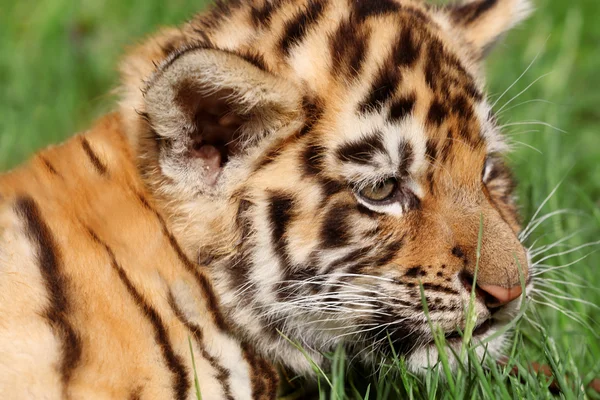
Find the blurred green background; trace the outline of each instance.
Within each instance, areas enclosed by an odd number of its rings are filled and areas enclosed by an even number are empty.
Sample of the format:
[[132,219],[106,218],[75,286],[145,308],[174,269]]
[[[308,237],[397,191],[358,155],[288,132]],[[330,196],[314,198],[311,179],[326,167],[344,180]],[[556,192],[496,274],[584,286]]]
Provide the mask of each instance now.
[[[525,223],[558,183],[563,183],[540,213],[546,213],[564,209],[575,210],[581,214],[561,214],[542,223],[531,238],[540,238],[535,248],[575,235],[539,257],[600,239],[600,6],[597,0],[535,0],[536,10],[534,16],[510,33],[492,54],[488,63],[489,91],[507,135],[514,144],[514,151],[509,157],[520,183],[519,194]],[[24,160],[37,149],[62,140],[72,134],[89,126],[95,118],[116,107],[117,98],[112,92],[118,85],[117,65],[126,48],[163,25],[180,23],[205,6],[204,1],[181,0],[36,0],[14,1],[0,0],[0,170],[5,170]],[[547,304],[538,308],[544,330],[526,325],[522,328],[524,359],[548,361],[541,337],[549,334],[557,344],[557,353],[570,373],[582,375],[585,380],[600,374],[600,311],[600,256],[594,254],[571,266],[541,275],[547,279],[536,299]],[[590,246],[578,251],[551,258],[543,264],[556,266],[565,265],[598,246]],[[498,97],[518,79],[531,63],[531,67],[499,100]]]

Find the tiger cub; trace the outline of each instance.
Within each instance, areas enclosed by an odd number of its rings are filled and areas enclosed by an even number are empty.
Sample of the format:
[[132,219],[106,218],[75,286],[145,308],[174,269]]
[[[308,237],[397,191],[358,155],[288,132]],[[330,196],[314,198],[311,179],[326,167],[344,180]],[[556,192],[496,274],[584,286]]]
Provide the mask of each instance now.
[[[0,177],[0,399],[190,399],[195,398],[195,370],[202,399],[275,399],[278,381],[275,365],[310,376],[310,360],[326,368],[323,354],[343,345],[348,353],[372,364],[394,350],[417,372],[436,362],[438,355],[421,300],[423,289],[431,323],[446,333],[449,346],[459,350],[469,296],[474,290],[475,342],[486,340],[513,319],[530,281],[527,252],[517,238],[519,225],[510,173],[501,158],[506,147],[483,89],[482,60],[495,41],[530,12],[527,0],[478,0],[451,6],[433,6],[414,0],[229,0],[196,17],[180,28],[162,31],[131,52],[122,65],[122,98],[118,110],[100,120],[93,128],[62,145],[41,151],[28,163]],[[507,337],[501,333],[476,351],[500,356]]]

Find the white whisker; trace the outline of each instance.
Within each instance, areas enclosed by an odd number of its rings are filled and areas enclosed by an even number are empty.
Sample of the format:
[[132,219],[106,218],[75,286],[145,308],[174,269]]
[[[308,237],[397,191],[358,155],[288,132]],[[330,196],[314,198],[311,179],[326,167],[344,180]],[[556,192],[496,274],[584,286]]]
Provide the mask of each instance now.
[[562,284],[567,286],[571,286],[584,289],[595,291],[600,291],[600,288],[594,287],[587,285],[578,284],[574,282],[558,280],[556,279],[547,278],[543,278],[543,281],[553,283]]
[[580,211],[568,209],[561,209],[548,213],[536,219],[532,219],[529,223],[527,228],[520,234],[519,238],[522,242],[526,240],[539,226],[550,218],[560,215],[566,214],[583,215]]
[[549,200],[556,192],[562,183],[562,179],[554,188],[550,193],[543,201],[538,208],[523,231],[519,236],[519,240],[523,241],[522,237],[524,236],[524,232],[528,230],[529,227],[543,208],[545,205]]
[[531,149],[539,153],[539,154],[543,154],[543,152],[537,148],[527,143],[519,141],[511,140],[510,143],[513,144],[519,144],[523,146]]
[[568,132],[557,127],[549,123],[542,121],[533,120],[531,121],[526,121],[507,123],[502,125],[497,128],[499,129],[503,129],[507,127],[516,126],[538,125],[550,128],[555,131],[562,133],[568,133]]
[[558,105],[555,103],[547,100],[541,99],[533,99],[525,101],[516,104],[510,107],[504,109],[504,105],[502,111],[495,112],[497,116],[501,115],[507,112],[508,111],[518,107],[524,105],[531,103],[542,103],[552,105]]
[[513,137],[511,136],[521,135],[529,133],[540,133],[541,131],[537,129],[530,129],[526,130],[513,130],[505,133],[505,135],[509,136]]
[[542,246],[532,251],[530,249],[530,255],[532,258],[543,253],[548,251],[553,248],[559,246],[585,230],[581,229],[554,242],[550,244]]
[[523,72],[494,102],[491,106],[491,108],[494,108],[497,104],[503,97],[511,89],[522,79],[524,75],[528,72],[539,57],[542,51],[539,51]]
[[[559,299],[571,301],[590,306],[596,309],[600,309],[600,306],[597,305],[586,300],[557,293],[546,290],[540,289],[538,288],[533,288],[532,292],[535,293],[545,294],[545,295]],[[559,291],[556,287],[546,285],[545,288],[550,288]]]
[[572,253],[581,249],[592,246],[596,246],[600,244],[600,241],[596,241],[594,242],[590,242],[565,251],[560,252],[551,254],[540,259],[534,262],[534,266],[535,265],[539,264],[549,259],[553,258]]
[[551,72],[542,75],[536,79],[532,82],[516,95],[514,96],[509,100],[501,107],[499,109],[497,112],[498,113],[502,112],[506,107],[508,105],[524,93],[536,83],[540,80],[547,76],[551,74]]
[[563,265],[559,266],[548,265],[539,263],[532,265],[535,271],[532,274],[533,277],[535,277],[542,274],[561,269],[571,266],[583,260],[596,251],[593,251],[573,261]]

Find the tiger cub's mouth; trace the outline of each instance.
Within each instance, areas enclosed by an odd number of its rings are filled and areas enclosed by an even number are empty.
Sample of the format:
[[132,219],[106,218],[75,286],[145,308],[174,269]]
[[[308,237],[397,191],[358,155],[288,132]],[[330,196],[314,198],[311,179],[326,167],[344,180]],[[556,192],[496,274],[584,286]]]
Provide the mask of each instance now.
[[[525,294],[507,304],[492,311],[489,317],[480,322],[473,330],[471,337],[474,353],[481,362],[485,359],[494,360],[499,359],[510,342],[511,337],[506,326],[518,318],[524,304],[528,298],[527,293],[531,293],[534,284],[530,279],[525,288]],[[407,357],[407,364],[410,370],[416,373],[422,373],[428,368],[434,367],[439,361],[439,348],[432,336],[429,341],[413,350]],[[461,362],[457,358],[464,341],[464,333],[458,328],[454,331],[446,332],[444,336],[445,342],[445,349],[450,367],[455,371]]]

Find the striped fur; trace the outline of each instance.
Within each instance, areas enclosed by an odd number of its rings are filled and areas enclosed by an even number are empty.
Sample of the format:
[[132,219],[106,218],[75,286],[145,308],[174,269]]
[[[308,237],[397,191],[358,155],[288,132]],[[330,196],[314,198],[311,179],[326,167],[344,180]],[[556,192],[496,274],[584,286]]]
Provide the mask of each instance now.
[[1,213],[0,282],[1,294],[0,355],[0,398],[92,398],[186,399],[195,398],[193,370],[188,339],[192,344],[203,398],[244,399],[272,398],[274,394],[251,395],[266,384],[273,387],[277,376],[258,362],[259,358],[235,339],[217,304],[216,295],[204,271],[184,252],[141,182],[117,114],[106,117],[93,129],[61,146],[41,152],[30,163],[0,178]]
[[[522,276],[529,285],[527,252],[518,241],[519,224],[510,172],[501,159],[506,147],[485,97],[480,61],[497,38],[528,14],[526,0],[481,0],[439,8],[415,0],[232,0],[218,4],[178,29],[164,30],[131,52],[123,62],[123,96],[119,111],[103,118],[94,128],[62,145],[42,151],[29,163],[0,177],[0,398],[72,398],[195,399],[192,350],[203,399],[274,399],[277,393],[276,365],[310,375],[310,362],[288,339],[303,346],[313,361],[327,367],[323,354],[341,345],[364,362],[377,362],[389,352],[389,339],[415,372],[438,359],[421,303],[420,285],[424,290],[432,322],[447,333],[451,346],[458,349],[457,327],[463,329],[470,282],[476,272],[478,284],[509,288],[519,285]],[[492,335],[514,317],[519,299],[496,309],[480,295],[475,303],[477,341]],[[393,182],[392,194],[384,201],[370,201],[362,192],[384,182]],[[502,335],[490,342],[487,353],[499,356],[506,338]],[[482,233],[480,259],[476,247]]]

